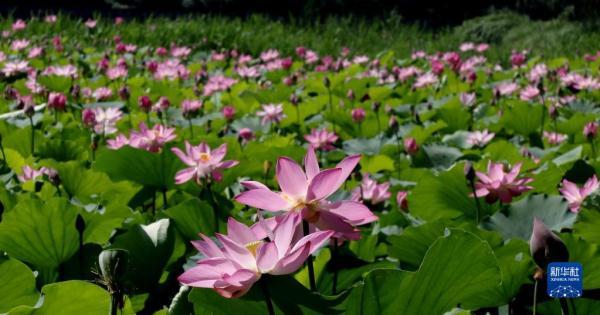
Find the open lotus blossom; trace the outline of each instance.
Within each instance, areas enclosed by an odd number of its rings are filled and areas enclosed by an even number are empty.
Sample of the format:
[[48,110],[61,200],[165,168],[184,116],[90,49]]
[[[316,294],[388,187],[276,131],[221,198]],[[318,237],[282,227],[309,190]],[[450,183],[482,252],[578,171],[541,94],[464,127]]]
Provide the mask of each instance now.
[[122,118],[122,113],[120,109],[114,107],[104,108],[99,107],[94,109],[93,108],[94,118],[94,132],[99,135],[108,135],[117,132],[116,123]]
[[149,129],[145,123],[140,123],[139,128],[139,132],[135,131],[131,133],[128,143],[131,147],[137,148],[145,150],[152,152],[159,152],[165,143],[169,142],[175,139],[176,137],[174,128],[169,128],[162,125],[158,124]]
[[237,83],[237,80],[232,78],[226,77],[222,75],[218,75],[210,77],[208,81],[204,87],[204,96],[210,96],[215,93],[220,91],[224,91],[228,89],[232,86]]
[[221,246],[205,235],[201,234],[202,240],[192,242],[193,246],[205,257],[192,267],[177,278],[183,284],[194,287],[211,288],[225,298],[236,298],[242,296],[249,291],[253,284],[259,280],[263,274],[280,275],[290,274],[298,270],[309,256],[326,242],[332,235],[333,231],[317,231],[301,238],[295,237],[295,232],[301,220],[300,214],[291,214],[283,217],[279,222],[271,220],[276,225],[271,229],[268,222],[261,221],[249,228],[230,217],[228,221],[228,235],[216,234],[216,238]]
[[390,190],[389,192],[390,185],[389,181],[382,184],[378,184],[376,180],[370,178],[369,174],[365,174],[359,187],[355,188],[352,193],[352,200],[357,201],[357,202],[361,200],[368,201],[373,205],[385,202],[390,198],[391,194]]
[[498,95],[503,96],[510,95],[514,93],[518,90],[519,87],[517,83],[512,82],[505,82],[497,85],[494,90]]
[[262,106],[262,111],[257,111],[257,116],[262,117],[261,122],[264,125],[268,123],[278,123],[285,118],[285,114],[283,112],[283,108],[282,104],[267,104]]
[[338,136],[333,132],[331,132],[326,129],[312,129],[311,133],[304,136],[305,140],[315,149],[321,149],[325,151],[329,151],[335,149],[334,143],[338,140]]
[[487,168],[487,174],[482,172],[476,172],[476,174],[478,181],[475,185],[475,197],[484,197],[488,203],[495,203],[499,198],[502,203],[510,203],[514,197],[521,195],[524,192],[531,190],[533,187],[526,185],[534,180],[530,178],[518,178],[522,164],[520,163],[516,164],[508,173],[504,171],[504,165],[501,163],[494,163],[490,161]]
[[420,88],[425,87],[436,84],[438,82],[438,78],[435,74],[431,72],[428,72],[424,74],[419,76],[418,76],[413,86],[415,88]]
[[461,102],[464,106],[470,107],[475,104],[476,98],[476,94],[474,93],[461,93],[459,97],[459,98]]
[[540,92],[538,88],[534,86],[530,85],[521,90],[520,95],[520,99],[524,101],[530,101],[536,99],[540,94]]
[[35,169],[28,165],[22,167],[22,174],[17,176],[20,182],[24,183],[25,182],[29,181],[34,180],[40,176],[41,176],[47,172],[48,168],[44,167],[43,167],[38,170]]
[[116,138],[107,140],[107,146],[109,149],[116,150],[121,148],[124,146],[129,145],[129,140],[125,135],[121,134],[118,134]]
[[568,136],[566,135],[553,132],[544,131],[544,137],[548,142],[551,145],[555,145],[560,144],[566,140],[567,140]]
[[282,192],[273,192],[268,187],[261,183],[253,181],[248,181],[242,183],[248,190],[235,197],[236,201],[249,206],[273,212],[285,211],[302,213],[303,218],[321,230],[332,230],[336,232],[335,237],[353,239],[360,239],[360,233],[356,226],[370,223],[378,219],[368,208],[361,203],[349,200],[331,202],[326,199],[339,189],[360,160],[360,154],[347,157],[333,169],[320,170],[316,156],[313,148],[310,146],[304,159],[305,171],[295,161],[287,157],[280,157],[277,162],[276,169],[276,177]]
[[5,76],[12,76],[19,73],[23,73],[28,71],[29,69],[29,63],[26,61],[21,61],[18,60],[14,61],[6,62],[3,67],[2,70]]
[[491,133],[486,129],[482,131],[478,131],[470,132],[467,137],[467,143],[468,143],[475,146],[483,147],[493,139],[495,135],[494,133]]
[[182,184],[193,179],[196,183],[200,184],[202,179],[209,177],[219,182],[222,178],[221,170],[230,168],[235,166],[240,162],[233,160],[223,160],[227,152],[227,144],[222,144],[216,149],[211,151],[210,147],[205,142],[201,143],[197,146],[193,146],[186,140],[185,145],[186,152],[174,147],[170,150],[177,155],[188,167],[178,172],[175,177],[175,184]]
[[581,205],[586,198],[593,193],[599,188],[599,183],[596,175],[594,175],[586,181],[584,185],[580,188],[574,183],[569,181],[565,179],[562,182],[562,186],[560,190],[561,193],[569,203],[569,207],[572,212],[579,212]]

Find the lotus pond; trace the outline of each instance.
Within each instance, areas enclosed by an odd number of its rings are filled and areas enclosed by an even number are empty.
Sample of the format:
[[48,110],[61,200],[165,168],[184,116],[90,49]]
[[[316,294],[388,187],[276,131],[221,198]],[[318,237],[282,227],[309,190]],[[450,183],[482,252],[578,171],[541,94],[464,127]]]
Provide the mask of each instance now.
[[[60,17],[38,17],[36,34],[26,33],[31,21],[18,20],[3,31],[0,43],[0,206],[0,314],[599,314],[600,310],[600,199],[597,191],[600,54],[592,52],[571,58],[544,58],[533,51],[516,50],[505,60],[487,56],[490,44],[466,42],[450,51],[424,51],[416,47],[410,56],[388,50],[368,57],[343,48],[336,55],[322,55],[308,47],[299,47],[289,56],[273,48],[254,55],[232,49],[210,50],[200,44],[127,42],[118,35],[121,20],[101,25],[91,19],[78,23],[80,38],[55,30]],[[579,262],[583,268],[583,297],[571,299],[552,299],[545,293],[549,262]]]

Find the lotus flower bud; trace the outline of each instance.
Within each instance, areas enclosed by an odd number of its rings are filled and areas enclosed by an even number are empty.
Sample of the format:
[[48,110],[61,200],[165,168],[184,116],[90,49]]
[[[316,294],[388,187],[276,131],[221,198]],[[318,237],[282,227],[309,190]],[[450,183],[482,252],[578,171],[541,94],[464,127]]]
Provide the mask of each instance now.
[[404,142],[404,148],[407,154],[412,155],[414,155],[419,151],[419,147],[415,139],[411,137],[404,139],[403,144]]
[[61,93],[55,92],[54,92],[49,93],[49,94],[47,102],[48,102],[48,107],[57,110],[61,110],[61,111],[65,109],[66,103],[67,100],[65,95]]
[[59,186],[61,184],[61,180],[57,170],[56,170],[52,168],[48,168],[45,170],[45,174],[47,177],[49,182],[55,186]]
[[372,110],[376,112],[378,112],[379,108],[380,110],[381,104],[380,102],[374,102],[372,105]]
[[18,91],[14,88],[10,86],[7,86],[5,89],[5,98],[8,100],[13,100],[17,99],[19,95]]
[[18,102],[23,102],[22,108],[23,108],[24,113],[27,117],[31,117],[34,115],[35,111],[34,105],[29,103],[26,103],[21,100]]
[[105,282],[110,284],[111,288],[111,291],[121,291],[120,284],[124,278],[128,267],[128,253],[126,250],[118,249],[108,249],[101,252],[98,257],[98,261],[101,275]]
[[233,120],[235,117],[236,111],[234,107],[230,105],[229,105],[222,107],[222,113],[226,120],[229,121]]
[[301,100],[300,97],[296,94],[295,93],[290,96],[290,103],[295,106],[299,106],[298,105]]
[[289,57],[284,59],[281,61],[281,65],[284,69],[288,70],[287,69],[291,68],[291,67],[293,63],[292,59]]
[[407,201],[408,192],[404,191],[400,191],[397,193],[396,200],[401,210],[407,211],[408,209],[408,199]]
[[150,96],[145,95],[138,97],[138,104],[142,111],[146,112],[146,113],[150,111],[152,106],[152,102],[149,97]]
[[533,231],[530,240],[530,251],[534,261],[542,270],[546,270],[548,264],[552,262],[563,262],[568,261],[569,257],[568,249],[561,239],[548,228],[541,220],[534,216],[533,227]]
[[365,94],[364,94],[362,98],[361,97],[360,101],[363,102],[367,101],[371,99],[369,94],[367,93]]
[[82,111],[82,120],[85,127],[91,128],[95,126],[96,122],[95,112],[91,108],[87,108]]
[[78,99],[80,97],[81,91],[81,87],[79,85],[75,84],[71,87],[70,92],[70,94],[73,98]]
[[248,141],[254,138],[254,134],[252,130],[248,128],[241,128],[238,132],[239,137],[245,141]]
[[598,127],[599,127],[598,123],[594,121],[595,122],[590,122],[585,125],[583,131],[584,136],[589,139],[592,139],[596,137],[598,133]]
[[398,121],[396,117],[397,116],[390,116],[389,120],[388,125],[392,130],[396,130],[398,127]]
[[130,92],[127,86],[124,86],[120,88],[118,92],[121,99],[125,101],[129,99],[130,95]]
[[366,114],[364,109],[362,108],[356,108],[351,111],[351,113],[353,121],[358,123],[362,122],[365,118]]
[[347,91],[347,95],[346,95],[349,100],[352,101],[356,98],[355,97],[354,93],[352,89],[350,89]]
[[331,84],[329,79],[328,77],[324,77],[323,82],[325,87],[328,88],[329,88]]

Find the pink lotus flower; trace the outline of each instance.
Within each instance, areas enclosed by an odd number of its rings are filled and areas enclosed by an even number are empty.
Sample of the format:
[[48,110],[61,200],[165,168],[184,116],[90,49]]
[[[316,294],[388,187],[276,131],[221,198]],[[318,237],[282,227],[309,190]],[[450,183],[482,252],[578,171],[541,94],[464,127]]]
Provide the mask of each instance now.
[[223,107],[221,111],[225,119],[229,121],[233,120],[235,116],[236,112],[236,111],[234,107],[230,105],[227,105]]
[[520,97],[521,100],[525,101],[529,101],[533,100],[539,96],[540,92],[538,88],[534,86],[530,85],[521,90]]
[[187,141],[185,141],[186,152],[185,153],[178,148],[172,148],[171,151],[177,155],[188,167],[178,172],[175,177],[175,184],[182,184],[193,179],[197,184],[201,184],[201,180],[210,176],[216,181],[220,181],[222,178],[221,170],[236,166],[240,162],[233,160],[222,161],[227,152],[227,144],[223,144],[216,149],[211,151],[210,147],[205,142],[201,143],[197,146],[193,146]]
[[27,24],[24,20],[20,19],[17,19],[12,25],[12,30],[14,31],[18,31],[22,30],[26,28]]
[[352,200],[359,202],[360,200],[364,200],[369,201],[373,205],[385,202],[390,198],[391,194],[390,190],[389,192],[390,185],[389,181],[382,184],[378,184],[377,181],[370,178],[369,174],[365,174],[359,187],[355,188],[352,193]]
[[408,210],[408,201],[407,196],[408,198],[408,192],[404,191],[398,191],[396,198],[397,203],[401,209],[405,211]]
[[491,133],[486,129],[482,131],[478,131],[470,132],[467,137],[467,143],[468,143],[474,146],[483,147],[493,139],[495,135],[494,133]]
[[269,49],[269,50],[262,52],[260,55],[261,60],[264,62],[272,61],[273,60],[279,58],[279,53],[278,51],[273,49]]
[[460,102],[465,106],[470,107],[475,104],[476,98],[476,94],[474,93],[461,93],[459,96]]
[[567,140],[568,136],[566,135],[553,132],[544,131],[543,135],[550,145],[556,145],[561,143]]
[[55,15],[47,15],[44,19],[46,23],[53,24],[57,21],[57,16]]
[[505,82],[507,83],[502,83],[498,84],[495,88],[495,93],[496,93],[501,96],[511,95],[517,91],[519,87],[517,83],[511,82]]
[[16,60],[14,61],[6,62],[3,67],[2,72],[3,72],[5,76],[9,77],[19,73],[23,73],[28,71],[29,69],[29,65],[27,61],[22,61]]
[[242,139],[242,144],[245,144],[252,140],[255,136],[252,130],[248,128],[241,128],[238,132],[239,137]]
[[110,88],[106,87],[100,87],[93,91],[93,97],[96,98],[97,101],[105,101],[111,98],[112,98],[113,94],[112,90]]
[[575,213],[579,212],[581,206],[585,199],[599,188],[599,183],[596,175],[594,175],[587,180],[583,187],[579,188],[576,184],[569,181],[565,179],[562,182],[562,188],[559,190],[568,202],[570,210]]
[[15,51],[20,51],[28,47],[30,43],[28,40],[24,39],[17,39],[11,42],[11,49]]
[[56,110],[64,111],[65,109],[66,104],[67,100],[65,95],[61,93],[57,92],[50,92],[48,96],[47,104],[48,108],[50,108]]
[[145,123],[140,123],[139,127],[140,131],[138,132],[133,131],[129,139],[129,145],[132,147],[142,149],[151,152],[159,152],[166,143],[171,141],[175,139],[176,137],[174,128],[169,128],[159,124],[154,125],[152,129],[148,129]]
[[24,183],[25,182],[29,181],[34,180],[45,173],[46,169],[47,168],[43,167],[38,170],[35,169],[28,165],[22,167],[22,174],[17,176],[20,182]]
[[513,52],[510,58],[511,64],[515,67],[519,67],[523,65],[526,61],[526,57],[525,53],[521,52]]
[[418,153],[419,149],[419,147],[415,139],[411,137],[407,137],[409,138],[404,139],[403,143],[405,152],[410,155],[414,155]]
[[202,107],[203,103],[199,100],[191,100],[187,99],[183,101],[182,100],[181,107],[184,117],[192,117],[198,113],[198,112]]
[[84,24],[87,28],[92,29],[96,27],[97,23],[97,21],[92,19],[88,19]]
[[[193,267],[184,272],[178,279],[182,284],[194,287],[211,288],[225,298],[236,298],[242,296],[249,291],[253,284],[259,280],[263,274],[280,275],[291,274],[300,268],[307,258],[330,238],[333,232],[329,231],[321,231],[313,233],[301,238],[293,237],[301,219],[298,214],[291,214],[283,217],[279,222],[271,220],[273,222],[260,221],[250,228],[230,218],[228,222],[228,235],[216,234],[216,238],[222,246],[219,246],[211,239],[201,233],[202,240],[191,242],[204,257]],[[271,229],[268,223],[276,223],[275,227]]]
[[365,119],[366,113],[364,109],[362,108],[354,108],[356,109],[352,109],[351,113],[352,119],[354,122],[360,123]]
[[463,52],[465,52],[470,51],[475,49],[475,44],[471,42],[464,42],[466,43],[462,43],[459,47],[459,50]]
[[257,116],[262,117],[261,122],[262,126],[268,123],[278,123],[287,116],[283,113],[283,108],[282,104],[267,104],[262,106],[262,111],[257,111]]
[[94,132],[99,135],[109,135],[114,133],[117,131],[116,124],[122,117],[122,113],[120,109],[111,107],[105,109],[100,107],[93,109],[94,117]]
[[593,121],[594,122],[590,122],[585,125],[583,131],[583,135],[588,139],[592,139],[596,137],[598,133],[598,129],[599,125],[597,122]]
[[438,80],[438,78],[435,74],[431,72],[428,72],[424,74],[419,76],[418,76],[413,86],[415,88],[419,88],[426,87],[432,85],[437,84]]
[[127,145],[129,145],[129,140],[125,135],[121,134],[119,134],[115,139],[111,139],[107,140],[107,146],[109,149],[116,150],[121,148]]
[[321,171],[313,148],[310,146],[304,159],[305,171],[292,159],[285,157],[280,157],[277,162],[276,171],[276,177],[282,192],[273,192],[266,186],[258,182],[250,181],[241,183],[249,190],[238,195],[234,199],[242,204],[272,212],[277,212],[281,211],[302,213],[303,218],[321,230],[332,230],[336,232],[335,237],[351,239],[360,239],[360,231],[354,227],[375,221],[377,218],[367,207],[360,203],[348,200],[333,202],[328,201],[327,198],[337,191],[358,163],[360,155],[349,156],[343,160],[334,168]]
[[521,195],[524,192],[531,190],[531,186],[525,185],[534,180],[530,178],[517,178],[521,168],[521,163],[516,164],[510,172],[505,173],[503,164],[499,163],[494,163],[490,161],[487,168],[487,174],[480,172],[476,172],[476,175],[479,180],[475,185],[476,189],[475,194],[476,197],[485,197],[488,203],[493,203],[499,199],[504,203],[510,203],[514,197]]
[[229,88],[238,82],[236,79],[226,77],[222,75],[219,75],[210,77],[208,81],[204,87],[204,93],[203,91],[204,96],[210,96],[216,92],[228,90]]
[[44,75],[55,75],[65,77],[76,77],[77,75],[77,69],[75,66],[71,65],[66,65],[62,66],[50,66],[46,68],[43,72]]
[[335,149],[334,143],[338,140],[338,136],[334,132],[330,132],[326,129],[316,130],[318,129],[312,129],[310,134],[304,136],[305,140],[315,149],[321,149],[325,151],[329,151]]

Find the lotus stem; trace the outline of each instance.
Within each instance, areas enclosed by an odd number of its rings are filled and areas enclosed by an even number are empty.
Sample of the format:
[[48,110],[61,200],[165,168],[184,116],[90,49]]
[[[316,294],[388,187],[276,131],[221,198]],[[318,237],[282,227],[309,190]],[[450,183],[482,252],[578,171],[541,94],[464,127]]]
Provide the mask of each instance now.
[[536,315],[537,303],[537,298],[538,284],[539,282],[536,278],[534,285],[533,297],[532,310],[532,314],[535,315]]
[[[307,264],[309,276],[310,291],[315,292],[316,290],[316,284],[314,271],[313,260],[312,255],[309,255],[307,259]],[[308,221],[304,220],[303,221],[303,231],[305,237],[309,234],[309,225]]]
[[333,245],[332,256],[332,261],[331,259],[333,270],[334,268],[332,290],[332,295],[336,295],[337,293],[337,283],[339,271],[337,267],[338,263],[338,240],[334,239]]
[[275,315],[274,307],[273,306],[268,287],[268,275],[263,275],[262,280],[261,278],[260,284],[264,298],[265,302],[266,303],[269,315]]
[[474,199],[475,199],[476,209],[475,215],[476,223],[479,224],[480,222],[481,205],[480,204],[479,199],[476,194],[476,189],[474,180],[470,180],[470,184],[472,191]]
[[30,115],[29,119],[31,128],[31,148],[30,146],[31,151],[31,155],[34,156],[35,140],[34,125],[32,117]]

